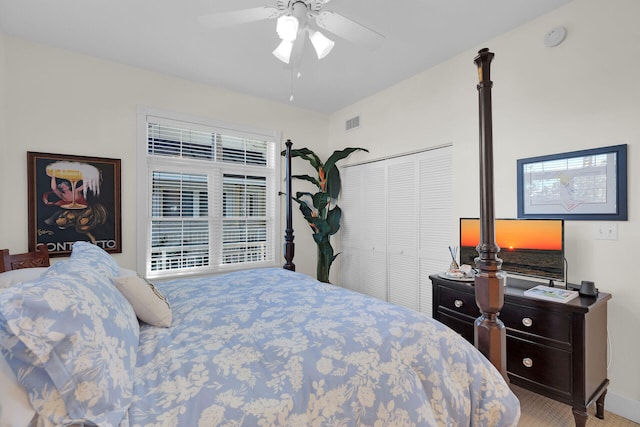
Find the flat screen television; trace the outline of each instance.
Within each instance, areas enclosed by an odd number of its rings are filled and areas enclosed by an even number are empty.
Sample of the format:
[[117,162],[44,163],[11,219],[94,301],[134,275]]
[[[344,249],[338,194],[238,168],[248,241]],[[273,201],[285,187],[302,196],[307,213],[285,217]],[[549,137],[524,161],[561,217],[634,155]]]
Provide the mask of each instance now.
[[[500,269],[508,273],[531,277],[564,282],[565,278],[564,247],[564,221],[560,219],[495,219],[496,244],[501,248],[498,257],[504,261]],[[460,264],[468,264],[475,267],[475,259],[478,255],[477,249],[480,239],[480,222],[478,218],[460,218]]]

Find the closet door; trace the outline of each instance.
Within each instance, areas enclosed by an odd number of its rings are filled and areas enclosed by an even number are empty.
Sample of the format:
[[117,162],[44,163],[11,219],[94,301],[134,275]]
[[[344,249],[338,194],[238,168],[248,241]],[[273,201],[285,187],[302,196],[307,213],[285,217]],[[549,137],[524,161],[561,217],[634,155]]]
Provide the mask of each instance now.
[[341,171],[343,184],[340,205],[344,211],[340,237],[339,285],[400,305],[431,314],[431,284],[428,275],[445,270],[451,262],[447,246],[454,245],[458,221],[453,215],[451,146],[361,165],[345,167]]
[[453,181],[452,148],[451,146],[431,151],[429,156],[425,156],[419,159],[419,240],[420,244],[419,253],[419,269],[420,311],[432,315],[432,285],[428,275],[446,270],[451,262],[448,246],[457,246],[457,238],[459,219],[453,216]]
[[389,160],[387,183],[387,263],[389,272],[388,279],[389,297],[387,301],[417,310],[419,309],[419,289],[417,285],[418,275],[418,234],[417,165],[416,159],[412,155]]
[[342,184],[339,205],[342,210],[342,218],[340,232],[339,247],[333,243],[334,250],[341,252],[331,269],[335,272],[335,267],[339,265],[339,278],[336,284],[354,291],[365,293],[361,288],[360,272],[362,272],[360,251],[364,248],[357,243],[364,230],[359,219],[365,211],[361,206],[364,202],[361,191],[363,186],[363,175],[359,169],[351,168],[345,168],[340,171]]
[[342,172],[342,189],[340,205],[343,211],[342,224],[340,234],[341,247],[340,264],[340,285],[356,291],[370,295],[383,300],[388,300],[387,290],[386,243],[386,171],[384,166],[379,163],[371,163],[352,168],[345,168]]

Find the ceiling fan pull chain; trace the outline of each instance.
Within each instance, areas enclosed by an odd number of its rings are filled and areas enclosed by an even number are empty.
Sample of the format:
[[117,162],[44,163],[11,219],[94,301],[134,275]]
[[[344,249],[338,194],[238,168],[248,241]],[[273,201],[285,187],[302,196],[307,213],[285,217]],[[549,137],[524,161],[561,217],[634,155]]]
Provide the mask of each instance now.
[[291,69],[290,80],[290,96],[289,101],[292,102],[293,102],[294,98],[294,88],[293,79],[294,71],[295,70]]
[[[290,96],[289,100],[291,103],[294,99],[294,71],[295,70],[291,69],[291,78],[290,83],[291,81],[290,92]],[[300,79],[301,77],[301,72],[297,70],[296,79]]]

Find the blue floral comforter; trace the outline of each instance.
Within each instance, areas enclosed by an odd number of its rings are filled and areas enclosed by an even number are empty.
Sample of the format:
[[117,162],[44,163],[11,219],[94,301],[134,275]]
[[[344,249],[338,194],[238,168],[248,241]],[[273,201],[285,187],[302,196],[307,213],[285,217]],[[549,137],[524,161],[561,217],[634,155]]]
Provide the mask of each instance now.
[[314,280],[304,275],[280,269],[258,269],[205,278],[177,280],[155,284],[170,300],[174,321],[170,328],[141,326],[133,392],[133,401],[121,425],[146,427],[159,426],[451,426],[516,426],[520,414],[519,403],[498,372],[476,349],[445,326],[422,314]]

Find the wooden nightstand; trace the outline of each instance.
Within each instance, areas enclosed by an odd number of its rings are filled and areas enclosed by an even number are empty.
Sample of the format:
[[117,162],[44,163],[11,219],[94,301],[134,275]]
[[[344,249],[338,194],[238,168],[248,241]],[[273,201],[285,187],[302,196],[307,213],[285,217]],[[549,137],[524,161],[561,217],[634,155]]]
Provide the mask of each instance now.
[[[596,417],[604,419],[604,399],[609,381],[607,377],[607,301],[611,298],[610,294],[600,292],[597,297],[580,297],[566,303],[560,303],[526,297],[523,291],[540,283],[518,279],[508,278],[503,308],[499,316],[507,328],[506,336],[507,346],[507,370],[510,381],[514,384],[558,401],[571,405],[577,427],[585,427],[588,416],[587,409],[595,400],[597,407]],[[458,332],[472,344],[474,339],[474,321],[481,314],[476,304],[473,283],[452,281],[436,275],[431,275],[433,294],[433,317]]]

